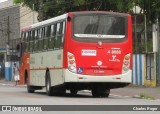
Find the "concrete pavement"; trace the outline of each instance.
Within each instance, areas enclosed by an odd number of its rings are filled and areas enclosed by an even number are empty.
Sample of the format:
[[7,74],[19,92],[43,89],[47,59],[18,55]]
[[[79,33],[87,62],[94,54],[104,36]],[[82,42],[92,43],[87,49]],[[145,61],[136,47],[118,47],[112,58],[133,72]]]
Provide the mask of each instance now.
[[[152,88],[152,87],[136,86],[129,86],[129,87],[114,89],[111,90],[111,94],[114,95],[124,96],[129,97],[135,97],[140,98],[140,95],[143,95],[141,94],[152,97],[155,99],[160,99],[160,87]],[[0,79],[0,86],[6,86],[21,87],[26,87],[26,85],[19,85],[15,86],[15,82],[13,81],[7,81],[4,79]]]
[[139,86],[135,87],[127,87],[123,88],[113,89],[111,91],[112,94],[120,95],[121,96],[125,96],[138,97],[139,98],[143,95],[147,97],[147,96],[150,97],[154,98],[155,99],[160,99],[160,87],[155,87],[157,88],[150,87]]

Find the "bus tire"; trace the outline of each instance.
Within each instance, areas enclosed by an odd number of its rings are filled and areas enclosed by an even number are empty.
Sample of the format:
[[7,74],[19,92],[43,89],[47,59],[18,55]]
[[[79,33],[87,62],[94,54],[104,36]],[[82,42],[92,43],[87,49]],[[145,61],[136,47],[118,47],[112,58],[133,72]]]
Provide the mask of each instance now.
[[70,89],[70,93],[73,95],[76,95],[78,92],[78,90],[74,89]]
[[53,94],[53,87],[51,87],[51,82],[49,72],[47,72],[46,79],[46,92],[48,96],[52,96]]
[[27,88],[27,92],[30,93],[34,93],[35,91],[32,86],[29,85],[28,80],[28,75],[26,78]]
[[110,93],[110,89],[105,89],[101,91],[101,97],[108,97]]
[[108,97],[110,93],[110,89],[100,88],[96,88],[92,89],[92,96],[95,97]]
[[95,89],[92,89],[92,96],[95,97],[99,97],[99,90],[98,92],[97,88],[93,88]]
[[36,90],[32,89],[32,86],[27,86],[27,89],[28,93],[34,93],[35,91]]

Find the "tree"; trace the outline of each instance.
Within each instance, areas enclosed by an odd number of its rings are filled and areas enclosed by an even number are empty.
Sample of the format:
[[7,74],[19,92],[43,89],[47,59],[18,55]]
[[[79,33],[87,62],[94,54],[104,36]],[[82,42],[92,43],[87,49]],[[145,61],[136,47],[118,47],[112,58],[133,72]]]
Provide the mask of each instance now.
[[33,4],[35,5],[35,9],[34,10],[38,12],[39,16],[38,17],[39,21],[40,21],[60,15],[67,12],[76,11],[95,10],[114,11],[118,12],[122,12],[133,13],[133,11],[132,10],[135,5],[139,6],[142,10],[140,10],[144,12],[140,12],[147,15],[148,20],[150,20],[153,22],[160,14],[160,0],[14,0],[14,3],[21,3],[32,9],[33,9]]
[[39,21],[53,17],[67,12],[76,11],[93,10],[108,10],[124,12],[129,12],[130,8],[131,10],[132,5],[130,1],[129,2],[126,0],[106,0],[108,1],[104,0],[14,0],[14,3],[21,3],[32,9],[33,9],[33,3],[35,5],[35,9],[34,10],[38,12],[39,14]]
[[144,13],[147,17],[147,21],[149,22],[149,21],[153,23],[154,23],[157,18],[159,18],[160,14],[160,0],[136,0],[134,1],[135,5],[136,5],[140,7],[142,12],[140,13]]

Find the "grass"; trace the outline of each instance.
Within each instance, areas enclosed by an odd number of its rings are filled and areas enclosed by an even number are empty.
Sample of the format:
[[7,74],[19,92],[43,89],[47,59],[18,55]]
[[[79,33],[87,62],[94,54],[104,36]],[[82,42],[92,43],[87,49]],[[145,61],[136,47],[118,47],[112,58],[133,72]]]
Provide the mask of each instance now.
[[143,99],[155,100],[155,98],[154,97],[147,94],[141,93],[140,94],[140,98]]

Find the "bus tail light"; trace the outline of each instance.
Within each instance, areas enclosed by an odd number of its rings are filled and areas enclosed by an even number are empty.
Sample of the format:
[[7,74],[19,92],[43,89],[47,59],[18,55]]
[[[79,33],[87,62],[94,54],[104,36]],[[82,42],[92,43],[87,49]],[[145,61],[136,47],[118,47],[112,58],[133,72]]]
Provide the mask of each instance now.
[[128,55],[125,55],[123,62],[122,73],[125,73],[129,70],[130,66],[130,54],[126,54]]
[[69,71],[74,72],[72,73],[76,73],[77,69],[76,71],[76,63],[74,55],[72,53],[68,52],[68,67]]

